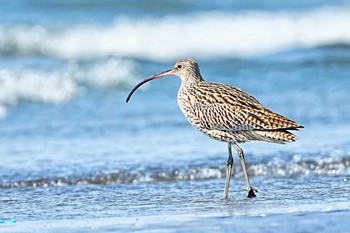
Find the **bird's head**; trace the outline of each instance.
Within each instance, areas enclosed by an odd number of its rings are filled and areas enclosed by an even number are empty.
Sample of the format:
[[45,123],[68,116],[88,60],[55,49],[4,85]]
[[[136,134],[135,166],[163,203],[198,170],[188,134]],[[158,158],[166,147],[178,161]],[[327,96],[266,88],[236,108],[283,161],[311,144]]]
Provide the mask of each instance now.
[[202,80],[202,79],[197,62],[193,59],[189,58],[185,58],[177,61],[173,68],[154,75],[144,80],[139,83],[132,89],[127,98],[126,101],[127,102],[129,101],[132,95],[141,85],[154,79],[160,78],[165,76],[174,75],[179,77],[182,81],[183,82],[193,82]]
[[200,73],[198,65],[196,61],[190,58],[184,58],[186,59],[181,59],[177,61],[173,68],[170,70],[171,74],[178,76],[183,81],[191,81],[192,79],[196,79],[200,80],[202,79]]

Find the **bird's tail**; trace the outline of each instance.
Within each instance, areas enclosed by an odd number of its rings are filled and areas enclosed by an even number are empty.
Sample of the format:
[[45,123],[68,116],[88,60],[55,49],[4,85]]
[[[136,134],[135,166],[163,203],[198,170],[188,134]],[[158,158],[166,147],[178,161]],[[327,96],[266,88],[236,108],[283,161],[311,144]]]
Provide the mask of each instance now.
[[[288,142],[293,142],[299,139],[293,134],[287,130],[285,129],[280,129],[282,130],[278,130],[260,131],[258,130],[253,132],[263,141],[273,142],[276,143],[280,143],[282,144]],[[296,127],[295,130],[297,130]]]

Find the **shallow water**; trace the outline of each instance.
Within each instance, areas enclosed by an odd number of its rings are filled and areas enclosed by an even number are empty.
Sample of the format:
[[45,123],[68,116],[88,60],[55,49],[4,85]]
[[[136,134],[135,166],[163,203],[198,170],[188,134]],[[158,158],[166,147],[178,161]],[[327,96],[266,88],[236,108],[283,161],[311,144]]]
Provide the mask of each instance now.
[[[56,3],[43,1],[28,2],[18,0],[1,3],[0,28],[0,232],[131,232],[211,232],[215,231],[262,232],[347,232],[350,213],[350,141],[348,136],[350,119],[350,98],[348,94],[350,83],[350,38],[347,27],[350,21],[348,1],[319,2],[309,1],[303,4],[274,2],[256,5],[248,2],[230,1],[225,4],[210,2],[193,3],[197,8],[179,0],[171,6],[154,1],[136,5],[129,3],[105,1],[99,4],[82,1]],[[155,73],[171,68],[176,60],[183,56],[197,58],[205,80],[229,83],[249,92],[269,108],[302,124],[305,128],[295,134],[301,139],[295,143],[283,145],[255,142],[243,144],[252,185],[259,191],[254,199],[245,199],[245,185],[239,160],[236,156],[228,201],[223,199],[227,153],[225,144],[210,139],[193,129],[178,109],[176,97],[180,81],[174,76],[152,82],[135,93],[127,105],[124,100],[131,88],[139,81]],[[177,32],[180,27],[186,32],[187,38]],[[47,11],[54,6],[54,13]]]
[[208,179],[197,181],[158,182],[139,184],[83,185],[40,188],[18,188],[14,191],[5,189],[4,193],[11,192],[11,198],[1,197],[2,202],[9,206],[17,206],[17,209],[9,208],[2,209],[11,216],[17,216],[18,222],[2,226],[4,232],[13,232],[30,230],[34,232],[92,231],[96,230],[100,232],[119,231],[149,231],[154,232],[203,231],[213,230],[226,231],[234,229],[244,232],[273,232],[282,230],[287,232],[304,231],[310,232],[320,230],[325,232],[336,230],[346,232],[349,209],[349,181],[343,176],[338,176],[320,175],[322,176],[294,177],[254,177],[251,182],[259,185],[258,199],[244,199],[245,192],[243,179],[234,179],[234,184],[231,190],[231,197],[227,200],[222,200],[222,192],[223,180],[217,179]]

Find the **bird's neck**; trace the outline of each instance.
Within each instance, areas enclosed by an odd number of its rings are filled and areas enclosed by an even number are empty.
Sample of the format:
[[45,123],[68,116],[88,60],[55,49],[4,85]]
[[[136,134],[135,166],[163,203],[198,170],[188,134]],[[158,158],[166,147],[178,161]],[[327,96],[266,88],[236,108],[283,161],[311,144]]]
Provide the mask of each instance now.
[[180,89],[182,92],[186,92],[186,90],[188,90],[194,86],[199,85],[197,84],[203,81],[204,81],[202,77],[201,76],[200,74],[199,76],[195,77],[191,77],[181,78],[181,84]]

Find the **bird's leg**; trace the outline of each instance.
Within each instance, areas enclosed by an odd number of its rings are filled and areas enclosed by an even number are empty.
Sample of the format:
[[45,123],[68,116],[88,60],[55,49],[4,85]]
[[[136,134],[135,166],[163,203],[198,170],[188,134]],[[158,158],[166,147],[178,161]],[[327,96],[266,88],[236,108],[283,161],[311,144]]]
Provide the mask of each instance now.
[[233,164],[233,160],[231,148],[231,143],[228,143],[228,158],[227,162],[226,177],[225,187],[224,194],[224,198],[226,199],[228,198],[228,194],[230,181],[231,175]]
[[243,174],[245,178],[246,185],[247,191],[247,197],[250,198],[256,197],[254,190],[251,185],[249,179],[248,175],[245,161],[244,157],[244,153],[242,149],[236,144],[235,143],[233,144],[237,152],[240,159],[241,165],[243,170]]

